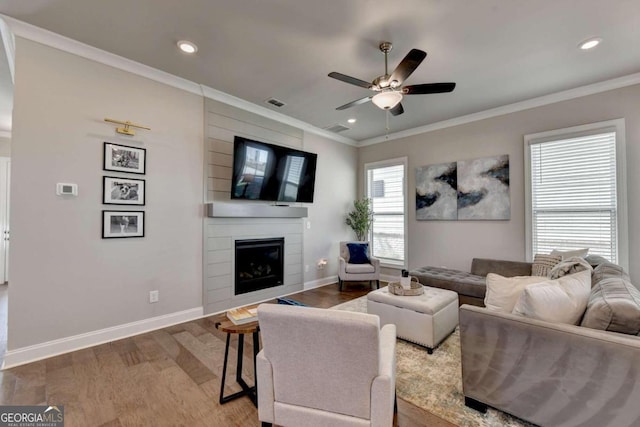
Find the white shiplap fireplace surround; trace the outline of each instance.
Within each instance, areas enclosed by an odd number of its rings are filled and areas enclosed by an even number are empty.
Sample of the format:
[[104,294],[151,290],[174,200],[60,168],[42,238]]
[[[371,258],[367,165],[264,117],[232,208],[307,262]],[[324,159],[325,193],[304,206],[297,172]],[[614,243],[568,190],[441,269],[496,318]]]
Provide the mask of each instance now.
[[[299,206],[276,206],[263,202],[230,200],[230,193],[233,159],[233,140],[236,135],[265,142],[302,149],[304,132],[300,129],[206,98],[205,103],[206,124],[205,165],[205,191],[206,215],[204,221],[204,314],[210,314],[300,291],[304,289],[303,262],[303,218],[307,216],[307,208]],[[283,285],[238,295],[234,291],[235,253],[235,240],[262,239],[284,237],[284,276]]]

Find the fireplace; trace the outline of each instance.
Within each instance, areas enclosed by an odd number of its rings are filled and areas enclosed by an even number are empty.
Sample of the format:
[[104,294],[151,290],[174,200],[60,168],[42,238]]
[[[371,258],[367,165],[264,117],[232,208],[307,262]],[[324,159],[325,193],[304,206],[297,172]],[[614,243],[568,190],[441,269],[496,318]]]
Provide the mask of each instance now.
[[235,295],[242,294],[259,290],[283,285],[284,271],[284,238],[271,238],[265,239],[235,240]]

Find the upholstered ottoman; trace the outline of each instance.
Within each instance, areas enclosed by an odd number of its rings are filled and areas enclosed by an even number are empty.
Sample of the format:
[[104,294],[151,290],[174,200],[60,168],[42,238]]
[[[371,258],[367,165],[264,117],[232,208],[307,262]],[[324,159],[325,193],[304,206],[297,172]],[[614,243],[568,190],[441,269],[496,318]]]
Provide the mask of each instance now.
[[381,326],[387,324],[395,324],[398,337],[426,347],[429,353],[439,344],[454,330],[458,323],[458,296],[456,292],[430,287],[424,287],[424,294],[416,296],[400,296],[391,294],[386,287],[370,292],[367,296],[367,313],[379,315]]

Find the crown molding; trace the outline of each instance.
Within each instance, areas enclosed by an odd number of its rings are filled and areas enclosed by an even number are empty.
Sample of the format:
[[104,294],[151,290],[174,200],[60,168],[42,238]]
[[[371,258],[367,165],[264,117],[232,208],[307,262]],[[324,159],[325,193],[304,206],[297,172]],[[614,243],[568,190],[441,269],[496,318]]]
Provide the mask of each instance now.
[[362,147],[376,144],[438,130],[512,113],[573,99],[633,85],[640,84],[640,73],[636,73],[630,75],[580,87],[526,100],[483,111],[406,130],[390,134],[387,136],[381,136],[359,141],[357,147]]
[[301,129],[335,141],[354,146],[358,145],[355,140],[319,128],[308,123],[274,111],[215,89],[194,82],[100,49],[50,31],[1,14],[0,18],[16,36],[33,41],[51,47],[125,71],[195,94],[213,99],[242,109]]

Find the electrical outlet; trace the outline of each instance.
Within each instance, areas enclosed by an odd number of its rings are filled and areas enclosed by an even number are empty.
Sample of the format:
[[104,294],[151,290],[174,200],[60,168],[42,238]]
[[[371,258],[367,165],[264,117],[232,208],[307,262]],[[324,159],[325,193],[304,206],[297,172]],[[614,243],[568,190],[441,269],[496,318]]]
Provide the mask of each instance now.
[[159,300],[159,290],[149,291],[149,303],[157,303]]
[[309,272],[309,265],[305,265],[305,272]]
[[311,229],[311,222],[309,221],[306,222],[306,227],[307,229]]

